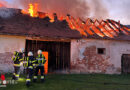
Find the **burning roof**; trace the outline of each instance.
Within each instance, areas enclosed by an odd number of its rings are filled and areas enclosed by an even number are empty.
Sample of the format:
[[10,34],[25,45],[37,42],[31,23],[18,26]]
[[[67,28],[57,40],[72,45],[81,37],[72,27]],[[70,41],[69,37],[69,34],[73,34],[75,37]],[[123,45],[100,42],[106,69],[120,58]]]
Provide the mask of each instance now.
[[[65,17],[58,17],[55,12],[53,15],[41,12],[38,12],[36,6],[36,4],[35,7],[31,4],[30,3],[28,11],[25,10],[15,9],[6,8],[4,11],[6,11],[7,14],[10,11],[14,13],[9,15],[11,16],[7,18],[4,18],[5,14],[0,14],[0,34],[4,34],[19,35],[30,36],[47,37],[54,38],[52,37],[59,38],[90,38],[107,39],[111,39],[126,40],[130,40],[130,31],[127,27],[123,25],[118,22],[109,19],[100,21],[96,20],[93,20],[89,18],[85,21],[80,18],[76,19],[73,17],[69,15],[68,15]],[[1,9],[0,12],[1,13]]]

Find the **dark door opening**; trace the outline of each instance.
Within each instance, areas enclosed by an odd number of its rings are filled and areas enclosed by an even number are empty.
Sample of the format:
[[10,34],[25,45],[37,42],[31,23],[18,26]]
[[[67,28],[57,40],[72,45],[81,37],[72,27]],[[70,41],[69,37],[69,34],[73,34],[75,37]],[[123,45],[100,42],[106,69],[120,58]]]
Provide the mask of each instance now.
[[121,64],[122,68],[122,73],[125,74],[130,74],[130,54],[123,54],[122,57],[121,62],[122,66]]
[[47,51],[48,53],[48,72],[53,72],[63,70],[68,70],[70,67],[70,42],[62,42],[46,41],[42,41],[30,40],[26,40],[26,52],[32,51],[33,52],[35,57],[36,57],[37,53],[37,52],[40,48],[42,51]]

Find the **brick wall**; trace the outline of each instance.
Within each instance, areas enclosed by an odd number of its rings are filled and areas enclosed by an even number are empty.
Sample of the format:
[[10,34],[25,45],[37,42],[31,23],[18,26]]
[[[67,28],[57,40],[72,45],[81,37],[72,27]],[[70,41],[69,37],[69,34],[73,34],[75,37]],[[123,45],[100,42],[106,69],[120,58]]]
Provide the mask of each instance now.
[[[121,58],[122,54],[130,54],[130,42],[126,41],[119,41],[103,40],[99,40],[89,39],[87,40],[72,40],[71,45],[71,72],[74,73],[98,73],[115,74],[120,74],[121,72]],[[97,48],[105,48],[105,53],[103,54],[98,54]]]

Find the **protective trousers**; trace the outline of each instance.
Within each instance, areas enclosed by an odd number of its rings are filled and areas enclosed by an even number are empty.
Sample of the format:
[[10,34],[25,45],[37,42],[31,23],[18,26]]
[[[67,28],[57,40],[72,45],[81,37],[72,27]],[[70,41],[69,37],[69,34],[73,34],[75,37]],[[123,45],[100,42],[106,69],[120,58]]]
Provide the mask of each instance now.
[[14,66],[14,71],[13,78],[14,80],[18,80],[19,78],[20,70],[20,66]]
[[34,81],[38,80],[37,79],[37,78],[39,70],[40,70],[41,78],[42,83],[43,82],[45,78],[44,73],[44,66],[38,66],[35,68]]
[[31,80],[33,77],[33,68],[27,68],[27,76],[26,81],[26,85],[30,85]]

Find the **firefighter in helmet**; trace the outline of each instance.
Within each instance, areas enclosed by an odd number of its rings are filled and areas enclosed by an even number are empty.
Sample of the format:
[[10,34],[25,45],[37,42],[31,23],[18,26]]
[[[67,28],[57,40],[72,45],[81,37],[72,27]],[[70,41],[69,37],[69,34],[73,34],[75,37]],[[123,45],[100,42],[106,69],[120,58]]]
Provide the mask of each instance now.
[[38,50],[38,56],[36,58],[35,65],[36,65],[34,77],[33,81],[36,82],[39,70],[40,70],[41,76],[41,82],[44,82],[45,77],[43,73],[44,73],[44,65],[46,61],[45,57],[42,53],[42,50]]
[[30,86],[31,80],[33,77],[33,65],[35,61],[35,59],[32,52],[30,52],[28,53],[27,62],[27,72],[26,85],[29,86]]
[[14,63],[14,71],[12,79],[17,80],[19,79],[20,69],[20,65],[21,67],[20,63],[22,62],[23,58],[24,48],[21,48],[19,52],[15,51],[13,56],[12,59]]

